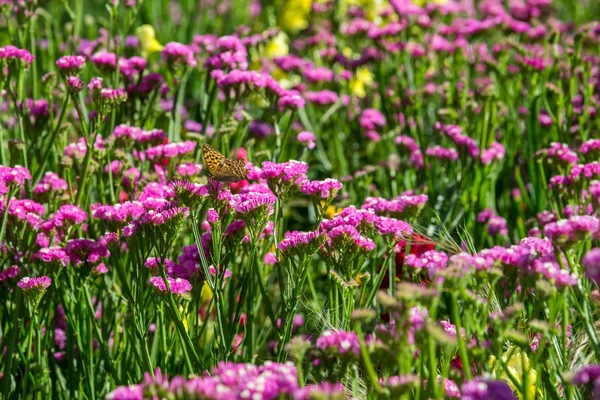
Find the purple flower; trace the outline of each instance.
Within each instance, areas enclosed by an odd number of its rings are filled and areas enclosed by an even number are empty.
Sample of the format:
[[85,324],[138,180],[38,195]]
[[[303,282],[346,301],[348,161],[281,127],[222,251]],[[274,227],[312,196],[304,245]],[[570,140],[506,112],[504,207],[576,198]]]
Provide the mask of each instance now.
[[[556,163],[560,165],[565,165],[576,164],[579,159],[578,154],[571,150],[567,144],[563,143],[551,142],[550,148],[538,151],[535,155],[546,155],[549,163]],[[582,146],[581,151],[585,153],[583,150],[585,143]]]
[[586,154],[594,152],[598,152],[600,149],[600,139],[589,139],[581,145],[580,150],[581,154]]
[[46,276],[40,277],[25,277],[20,280],[17,284],[18,287],[25,291],[44,291],[50,286],[52,282],[50,278]]
[[375,225],[380,235],[393,238],[392,242],[394,242],[398,239],[411,237],[413,233],[412,227],[407,223],[401,220],[385,217],[378,217],[376,220]]
[[316,346],[324,353],[331,356],[340,356],[340,358],[345,355],[352,355],[357,356],[359,355],[360,347],[356,333],[340,330],[335,331],[326,329],[316,341]]
[[361,209],[373,209],[374,212],[379,215],[384,215],[400,219],[404,219],[413,218],[417,216],[425,205],[428,199],[427,195],[401,195],[391,200],[388,200],[377,197],[367,197]]
[[[193,287],[189,281],[185,279],[179,278],[175,278],[167,277],[168,285],[169,283],[170,292],[176,295],[184,295],[191,291]],[[151,277],[149,281],[154,288],[161,292],[166,293],[167,289],[164,281],[161,276],[155,276]]]
[[508,385],[505,381],[486,379],[481,379],[479,378],[474,380],[466,382],[462,385],[462,395],[461,400],[516,400],[516,397]]
[[305,108],[305,100],[298,94],[291,93],[287,93],[280,97],[278,101],[278,105],[279,109],[283,111],[283,110],[288,109],[294,111]]
[[552,126],[553,125],[553,121],[551,117],[546,113],[543,113],[543,112],[538,115],[538,120],[541,126],[545,128],[548,128]]
[[338,100],[338,93],[328,90],[323,90],[321,91],[317,91],[313,92],[309,91],[304,92],[303,94],[306,100],[311,103],[319,105],[330,105],[336,103]]
[[310,255],[314,254],[322,243],[324,238],[318,231],[305,232],[294,231],[284,233],[284,238],[277,246],[280,251],[285,255]]
[[80,78],[76,76],[68,76],[66,79],[67,85],[70,91],[75,92],[73,93],[78,93],[83,90],[83,89],[85,85],[84,81]]
[[505,149],[503,145],[494,141],[488,149],[484,149],[481,153],[481,160],[482,164],[486,165],[490,163],[495,160],[502,160],[505,155]]
[[272,214],[273,210],[272,205],[277,201],[277,197],[269,193],[261,193],[252,192],[248,193],[240,194],[240,201],[235,206],[235,211],[248,217],[248,214],[254,216],[256,213],[261,214],[265,213],[268,215]]
[[172,67],[176,67],[180,66],[187,67],[197,67],[197,62],[194,57],[194,54],[192,50],[189,46],[180,43],[174,42],[170,42],[166,44],[161,52],[161,57]]
[[121,386],[116,388],[111,392],[107,394],[106,399],[109,400],[144,400],[143,387],[140,385],[130,385],[128,386]]
[[437,145],[432,147],[428,147],[425,152],[425,155],[431,157],[441,160],[457,161],[459,156],[458,153],[455,149],[449,148],[445,148]]
[[600,365],[589,365],[582,368],[577,371],[572,379],[572,383],[577,386],[583,386],[587,391],[588,395],[596,396],[600,391]]
[[422,268],[426,269],[430,278],[431,279],[436,276],[438,271],[445,269],[448,263],[449,257],[443,252],[434,250],[430,250],[423,253],[420,257],[415,254],[408,254],[405,259],[406,266],[407,265],[418,269]]
[[210,208],[207,212],[207,217],[206,219],[209,224],[213,224],[217,222],[219,220],[219,216],[217,212],[214,208]]
[[116,54],[111,52],[102,51],[93,55],[90,59],[91,63],[103,70],[112,71],[116,70],[117,58]]
[[12,266],[0,272],[0,283],[7,281],[7,280],[15,278],[20,274],[21,270],[18,266]]
[[384,116],[379,110],[370,108],[362,111],[361,115],[359,119],[359,124],[363,129],[368,130],[376,130],[381,127],[385,126],[386,121]]
[[[28,51],[24,49],[20,49],[12,45],[8,45],[0,48],[0,60],[5,60],[8,64],[8,71],[9,75],[14,72],[15,66],[17,69],[21,66],[28,68],[31,64],[34,58],[34,56]],[[0,75],[3,75],[4,71],[4,68],[0,68]]]
[[559,245],[564,245],[569,246],[576,242],[592,236],[598,231],[599,227],[598,219],[591,216],[574,216],[568,219],[563,219],[556,222],[548,223],[544,228],[545,235],[555,243]]
[[314,134],[311,132],[305,131],[303,131],[299,133],[298,132],[297,139],[300,143],[305,144],[307,148],[311,150],[315,148],[316,144],[315,143],[315,139],[316,141]]
[[78,73],[82,69],[85,67],[86,58],[80,55],[76,56],[71,56],[67,55],[69,56],[64,56],[60,58],[55,62],[60,71],[67,75],[74,75]]
[[581,261],[581,265],[585,268],[585,273],[586,277],[593,281],[598,285],[600,285],[600,248],[594,248],[585,254]]
[[474,158],[478,158],[480,150],[477,144],[474,139],[463,134],[462,127],[455,125],[445,125],[436,121],[435,128],[443,133],[449,137],[460,147],[465,147],[469,155]]
[[331,201],[337,194],[342,187],[341,183],[334,179],[328,178],[322,181],[316,181],[304,180],[301,185],[300,190],[303,193],[307,195],[315,195],[319,198]]

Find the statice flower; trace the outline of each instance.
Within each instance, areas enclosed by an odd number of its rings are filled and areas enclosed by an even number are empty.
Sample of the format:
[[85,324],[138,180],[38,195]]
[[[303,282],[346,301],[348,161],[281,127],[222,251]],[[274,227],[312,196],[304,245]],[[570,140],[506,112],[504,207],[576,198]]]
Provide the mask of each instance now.
[[541,112],[538,116],[538,120],[541,126],[545,128],[548,128],[552,126],[554,122],[550,116],[546,113],[545,112]]
[[236,36],[231,35],[219,37],[214,44],[211,53],[213,54],[206,60],[205,65],[208,69],[214,70],[237,69],[241,69],[245,70],[248,66],[247,53],[246,47],[240,39]]
[[[249,221],[253,221],[257,222],[261,221],[269,215],[270,215],[274,212],[272,205],[277,201],[277,197],[269,193],[264,193],[251,192],[247,193],[239,194],[239,200],[235,206],[235,211],[243,216],[241,217]],[[258,226],[262,226],[261,222]]]
[[582,144],[580,148],[580,152],[583,154],[593,156],[591,155],[597,154],[600,150],[600,139],[589,139]]
[[420,214],[420,212],[425,205],[428,199],[427,195],[401,195],[391,200],[388,200],[377,197],[367,197],[361,208],[364,209],[373,209],[378,215],[382,215],[400,219],[407,219],[414,218]]
[[319,337],[316,342],[316,346],[322,353],[324,357],[349,361],[354,360],[359,356],[360,346],[356,333],[342,330],[332,331],[334,330],[325,330]]
[[339,191],[342,187],[342,184],[338,181],[332,178],[328,178],[322,181],[316,181],[304,180],[301,185],[300,190],[303,193],[310,196],[314,196],[317,200],[322,200],[329,204],[335,197]]
[[278,101],[278,108],[282,111],[288,109],[294,111],[305,108],[305,101],[301,95],[293,93],[286,93],[281,96]]
[[100,69],[108,71],[112,71],[116,70],[117,58],[116,54],[111,52],[102,51],[93,55],[90,59],[91,63],[95,65]]
[[466,382],[462,385],[462,393],[461,400],[486,400],[490,399],[499,400],[516,400],[516,397],[513,392],[505,381],[476,378],[478,379]]
[[545,235],[555,244],[562,246],[570,246],[579,241],[590,238],[598,232],[599,226],[597,218],[590,216],[574,216],[568,219],[564,219],[547,224],[544,228]]
[[478,223],[487,223],[487,231],[490,236],[495,236],[499,235],[504,236],[508,234],[507,223],[505,219],[499,216],[495,215],[494,211],[490,209],[486,209],[478,214],[477,219]]
[[375,226],[379,234],[387,239],[389,246],[393,246],[396,243],[401,239],[411,237],[413,233],[413,229],[409,224],[401,220],[385,217],[379,216],[375,222]]
[[323,90],[321,91],[305,91],[303,94],[307,101],[313,104],[322,105],[320,106],[335,104],[338,100],[338,93],[328,90]]
[[404,135],[400,135],[395,138],[396,144],[406,147],[410,153],[410,160],[413,166],[418,169],[422,169],[424,165],[423,153],[414,139],[410,137]]
[[195,142],[189,140],[182,142],[170,143],[153,147],[146,149],[144,153],[146,158],[151,161],[155,162],[164,159],[170,159],[179,157],[193,152],[196,146]]
[[481,153],[481,162],[485,165],[489,164],[495,160],[502,160],[504,157],[506,152],[504,147],[501,143],[493,142],[489,149],[484,149]]
[[20,49],[11,45],[0,47],[0,76],[3,76],[6,71],[9,76],[17,72],[21,68],[28,68],[34,60],[34,56],[30,52],[25,49]]
[[568,145],[564,143],[552,142],[550,148],[538,151],[535,155],[542,156],[546,156],[547,161],[550,163],[554,163],[564,166],[577,163],[579,159],[578,155],[570,149]]
[[0,166],[0,195],[5,194],[9,192],[9,187],[19,187],[23,185],[26,180],[31,180],[32,178],[30,173],[28,169],[19,165],[15,165],[13,168],[4,166]]
[[420,257],[415,254],[408,254],[405,259],[405,264],[414,268],[418,269],[423,268],[427,270],[430,279],[432,279],[436,276],[438,271],[445,269],[448,263],[449,258],[443,251],[430,250],[423,253]]
[[450,148],[446,148],[435,145],[437,146],[428,147],[425,152],[426,156],[438,159],[439,160],[444,160],[457,161],[459,156],[458,153],[455,149]]
[[42,276],[40,277],[25,277],[20,280],[17,284],[18,287],[23,290],[28,307],[30,312],[35,311],[43,295],[52,282],[50,278],[46,276]]
[[455,125],[445,125],[436,121],[435,128],[442,132],[452,139],[459,147],[464,147],[467,151],[470,156],[474,158],[478,158],[480,150],[475,140],[463,134],[462,127]]
[[[166,277],[169,285],[170,292],[174,294],[179,296],[184,295],[191,291],[193,287],[189,281],[185,279],[180,278],[176,278]],[[161,293],[167,293],[167,289],[164,280],[161,276],[155,276],[151,277],[149,281],[151,285]]]
[[280,199],[297,181],[301,181],[305,179],[305,175],[308,169],[308,165],[303,162],[292,160],[279,164],[268,161],[262,162],[262,170],[260,174],[260,179],[266,179],[269,187],[274,194]]
[[304,232],[296,231],[286,232],[283,239],[277,246],[284,256],[291,256],[295,255],[302,256],[309,256],[315,253],[323,242],[325,238],[322,234],[317,231]]
[[577,386],[582,386],[587,394],[588,394],[590,399],[595,399],[600,392],[600,365],[588,365],[578,370],[575,374],[572,379],[572,383]]
[[59,70],[66,75],[75,75],[81,70],[85,67],[86,58],[80,55],[78,56],[64,56],[60,58],[55,62]]
[[534,271],[542,276],[549,281],[554,283],[555,286],[560,288],[563,287],[576,285],[578,281],[577,275],[571,273],[567,270],[561,269],[561,267],[553,257],[544,257],[546,258],[536,259],[533,262]]
[[581,265],[585,268],[585,273],[586,277],[594,282],[598,285],[600,285],[600,248],[594,248],[585,254],[581,261]]
[[170,68],[185,67],[197,67],[197,62],[194,57],[194,54],[192,50],[189,46],[180,43],[174,42],[168,42],[164,47],[161,52],[161,56],[168,64]]
[[298,133],[297,138],[298,141],[303,144],[310,150],[314,149],[316,145],[315,140],[316,140],[314,134],[311,132],[305,131],[301,131],[303,132]]

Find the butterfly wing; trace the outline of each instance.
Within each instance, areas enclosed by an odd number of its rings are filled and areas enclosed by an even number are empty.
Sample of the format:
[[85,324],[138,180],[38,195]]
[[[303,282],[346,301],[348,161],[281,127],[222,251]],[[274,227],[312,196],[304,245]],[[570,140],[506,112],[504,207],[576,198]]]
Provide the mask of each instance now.
[[214,175],[214,179],[221,182],[236,182],[245,179],[249,171],[245,168],[245,164],[243,160],[234,160],[226,158],[220,166],[218,170]]
[[213,176],[217,176],[219,170],[220,170],[223,163],[226,159],[226,157],[220,153],[213,147],[207,144],[203,144],[203,157],[209,172]]

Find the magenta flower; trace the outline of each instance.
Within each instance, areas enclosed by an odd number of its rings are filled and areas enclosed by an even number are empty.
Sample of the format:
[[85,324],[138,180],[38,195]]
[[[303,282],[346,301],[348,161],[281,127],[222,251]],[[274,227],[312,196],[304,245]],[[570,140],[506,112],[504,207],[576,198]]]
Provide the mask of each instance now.
[[303,132],[298,133],[297,138],[298,141],[306,146],[310,150],[314,149],[316,145],[315,140],[316,140],[314,134],[311,132],[305,131],[301,131]]
[[586,277],[593,281],[598,285],[600,285],[600,248],[594,248],[585,254],[581,261],[581,265],[585,268],[585,273]]
[[341,183],[334,179],[328,178],[322,181],[316,181],[304,180],[301,185],[300,190],[303,193],[310,196],[315,196],[319,198],[324,200],[331,201],[337,194],[342,187]]
[[112,71],[116,70],[117,58],[116,54],[111,52],[102,51],[93,55],[90,59],[91,63],[95,65],[100,69],[108,71]]
[[[170,292],[176,295],[184,295],[191,291],[193,287],[189,281],[185,279],[179,278],[175,278],[167,277],[168,285],[169,283]],[[161,293],[166,293],[167,289],[164,281],[161,276],[155,276],[151,277],[149,281],[151,285]]]
[[56,61],[56,65],[60,71],[67,75],[74,75],[76,74],[85,67],[86,58],[80,55],[76,56],[71,56],[67,55],[60,58]]
[[34,277],[25,277],[20,280],[17,284],[18,287],[25,291],[34,290],[39,290],[43,291],[48,288],[51,284],[51,280],[48,276],[43,276],[38,278]]
[[331,330],[325,330],[319,337],[316,342],[316,346],[326,355],[335,357],[346,358],[359,355],[360,347],[356,333],[340,330],[335,331]]

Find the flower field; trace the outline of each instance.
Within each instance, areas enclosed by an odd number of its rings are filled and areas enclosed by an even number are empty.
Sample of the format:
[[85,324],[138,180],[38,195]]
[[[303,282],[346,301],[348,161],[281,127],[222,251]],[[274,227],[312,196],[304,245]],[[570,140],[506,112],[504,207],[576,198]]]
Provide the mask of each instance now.
[[281,0],[266,1],[0,0],[0,399],[204,399],[230,400],[447,399],[482,400],[600,399],[600,21],[600,3],[594,0]]

